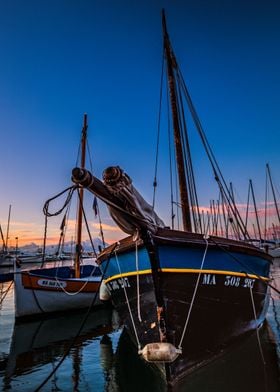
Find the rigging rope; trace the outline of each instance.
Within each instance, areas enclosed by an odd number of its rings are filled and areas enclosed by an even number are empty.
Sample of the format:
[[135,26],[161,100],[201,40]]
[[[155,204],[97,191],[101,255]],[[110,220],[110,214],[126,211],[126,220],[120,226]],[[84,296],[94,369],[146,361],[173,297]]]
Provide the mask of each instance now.
[[185,115],[183,108],[183,101],[181,91],[178,80],[179,80],[178,71],[176,68],[176,77],[177,87],[176,91],[178,91],[177,95],[178,95],[177,99],[180,104],[179,109],[179,116],[180,128],[182,144],[184,147],[183,151],[184,153],[185,168],[187,173],[188,187],[189,187],[191,206],[191,210],[195,231],[202,233],[201,221],[200,220],[199,206],[196,188],[195,179],[193,168],[191,153]]
[[208,249],[208,237],[204,236],[204,237],[206,244],[205,250],[203,256],[200,268],[200,271],[198,275],[194,291],[192,297],[189,309],[186,320],[183,330],[182,334],[178,347],[178,349],[182,350],[182,343],[186,332],[187,326],[189,322],[190,317],[193,305],[196,295],[200,279],[206,256]]
[[[74,192],[77,188],[76,184],[67,188],[62,191],[46,201],[43,207],[43,212],[45,216],[44,236],[43,245],[42,258],[41,269],[43,266],[45,261],[46,249],[46,240],[47,236],[48,218],[50,217],[57,216],[66,208],[67,208],[71,201]],[[62,207],[57,211],[53,213],[49,213],[49,208],[50,202],[58,198],[64,194],[64,193],[68,192],[68,194],[64,203]]]
[[[48,217],[57,216],[65,209],[71,200],[73,193],[78,187],[79,186],[73,185],[72,185],[46,201],[44,205],[43,210],[44,215]],[[56,199],[62,195],[67,192],[68,190],[68,194],[64,203],[62,207],[57,211],[53,213],[50,213],[49,210],[49,206],[50,202]]]
[[132,312],[127,294],[123,276],[119,263],[117,253],[115,249],[114,254],[115,252],[115,257],[117,264],[120,276],[121,276],[122,284],[126,301],[128,308],[129,313],[132,325],[137,343],[138,347],[138,350],[141,350],[141,347],[135,324],[133,317]]
[[162,61],[161,73],[160,88],[159,108],[158,118],[157,135],[156,151],[155,170],[153,185],[154,189],[153,194],[153,201],[152,206],[154,210],[155,204],[155,199],[157,183],[157,175],[158,163],[159,149],[160,133],[161,117],[162,97],[163,84],[164,66],[165,62],[164,61],[164,52],[163,50]]
[[46,245],[47,233],[48,219],[47,215],[45,215],[45,219],[44,232],[43,243],[42,258],[41,267],[40,265],[41,269],[44,265],[46,252]]
[[139,275],[139,268],[138,251],[138,238],[136,238],[135,245],[135,260],[137,276],[136,278],[137,280],[137,310],[138,318],[139,322],[142,322],[141,314],[140,309],[140,292]]
[[170,117],[170,110],[169,105],[167,105],[168,117],[168,144],[169,158],[169,162],[170,182],[170,191],[171,211],[171,227],[173,231],[174,229],[174,220],[175,216],[174,209],[174,201],[173,182],[173,178],[172,161],[171,136]]
[[179,67],[177,64],[178,72],[179,82],[182,87],[191,114],[195,125],[199,134],[212,168],[214,175],[215,179],[217,182],[221,192],[223,192],[226,199],[235,218],[238,223],[238,225],[242,231],[244,238],[249,239],[250,237],[248,233],[238,210],[234,202],[216,159],[214,155],[211,147],[204,132],[200,121],[187,88],[181,72]]
[[[258,326],[256,326],[256,331],[258,343],[259,349],[262,359],[264,365],[266,365],[266,364],[262,348],[260,339]],[[254,316],[256,324],[257,324],[257,317],[255,305],[253,295],[252,288],[250,285],[250,293],[252,304]]]
[[[68,206],[66,210],[67,213],[66,218],[65,227],[62,240],[62,251],[63,253],[65,242],[65,237],[68,227],[69,218],[71,205],[72,199],[71,199]],[[72,246],[73,244],[71,240],[71,258],[73,255],[73,250]]]
[[[103,230],[102,223],[99,206],[98,201],[96,197],[96,195],[94,200],[96,204],[96,208],[99,222],[100,234],[103,245],[104,249],[105,247],[105,242]],[[93,172],[93,165],[91,155],[92,155],[91,152],[90,146],[88,143],[88,139],[87,141],[87,145],[88,155],[90,166],[90,170],[92,174]]]
[[[94,246],[92,238],[89,227],[85,212],[84,209],[83,204],[82,202],[81,205],[82,211],[86,227],[87,231],[91,244],[95,257],[97,258],[97,254]],[[78,196],[80,200],[81,203],[81,201],[81,197],[80,192],[78,192]]]
[[[64,217],[66,217],[67,211],[69,214],[69,209],[71,200],[74,192],[76,190],[78,191],[79,187],[75,185],[70,187],[69,187],[64,190],[53,197],[47,200],[44,205],[43,210],[44,214],[46,218],[49,217],[58,216],[66,207],[66,212]],[[49,208],[50,202],[58,198],[62,195],[67,192],[68,190],[68,194],[65,201],[63,205],[60,209],[53,213],[49,212]],[[81,203],[82,211],[85,223],[91,244],[95,257],[97,257],[97,254],[94,246],[89,227],[85,212],[82,203]],[[47,229],[47,219],[45,219],[45,229],[44,242],[43,255],[45,255],[45,248]],[[77,192],[80,200],[81,201],[81,197],[79,192]],[[60,247],[61,240],[60,238],[59,249]]]
[[60,235],[58,244],[57,249],[57,251],[55,253],[58,257],[62,248],[62,245],[65,232],[66,216],[67,216],[68,208],[67,208],[62,220],[60,228]]
[[[78,291],[74,292],[69,292],[64,288],[62,283],[65,282],[65,278],[62,282],[58,276],[55,276],[55,279],[58,284],[60,289],[66,294],[70,296],[74,296],[78,294],[83,291],[83,290],[87,285],[89,282],[93,282],[93,281],[89,279],[94,276],[94,273],[96,269],[96,265],[95,268],[93,268],[90,274],[85,279],[84,283]],[[83,282],[82,278],[79,278],[79,282]],[[91,292],[86,292],[89,293]]]

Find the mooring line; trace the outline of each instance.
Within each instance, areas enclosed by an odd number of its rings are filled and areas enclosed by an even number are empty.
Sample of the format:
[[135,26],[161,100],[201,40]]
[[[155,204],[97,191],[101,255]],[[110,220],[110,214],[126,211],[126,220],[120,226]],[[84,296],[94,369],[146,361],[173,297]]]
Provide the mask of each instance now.
[[206,246],[203,256],[200,268],[200,271],[198,275],[194,291],[192,297],[189,309],[186,320],[183,330],[181,339],[178,346],[179,349],[182,350],[182,344],[186,331],[187,325],[188,325],[192,309],[196,295],[198,288],[199,283],[206,256],[208,248],[208,241],[206,237],[205,236]]
[[128,308],[131,320],[131,321],[134,331],[137,342],[138,348],[138,350],[141,350],[141,347],[137,332],[137,331],[133,317],[132,312],[129,301],[125,286],[124,279],[122,276],[122,275],[118,259],[116,251],[115,252],[115,256],[118,267],[121,277],[123,288],[126,300],[126,301]]
[[45,385],[58,369],[62,364],[68,355],[72,347],[73,347],[83,328],[96,301],[97,297],[99,293],[100,287],[106,273],[110,260],[111,256],[117,245],[116,243],[116,245],[112,250],[109,255],[107,260],[106,265],[102,274],[101,279],[99,286],[84,318],[75,336],[72,340],[69,346],[58,363],[51,372],[40,385],[36,388],[34,392],[38,392]]
[[1,306],[4,300],[8,293],[14,282],[12,281],[9,286],[6,290],[7,291],[2,292],[1,295],[0,306]]

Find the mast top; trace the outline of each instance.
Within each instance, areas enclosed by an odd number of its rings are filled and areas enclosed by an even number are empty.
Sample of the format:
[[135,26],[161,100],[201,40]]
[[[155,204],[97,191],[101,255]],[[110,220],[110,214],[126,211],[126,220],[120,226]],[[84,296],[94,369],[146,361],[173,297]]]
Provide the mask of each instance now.
[[183,137],[182,122],[183,117],[182,112],[183,108],[178,100],[178,88],[180,87],[177,78],[177,64],[175,56],[172,49],[167,31],[165,13],[163,8],[162,13],[162,22],[164,45],[164,49],[167,66],[167,70],[169,91],[170,103],[172,114],[173,126],[174,140],[179,186],[180,198],[181,200],[183,231],[192,231],[192,226],[189,196],[189,191],[187,187],[185,161],[182,138]]

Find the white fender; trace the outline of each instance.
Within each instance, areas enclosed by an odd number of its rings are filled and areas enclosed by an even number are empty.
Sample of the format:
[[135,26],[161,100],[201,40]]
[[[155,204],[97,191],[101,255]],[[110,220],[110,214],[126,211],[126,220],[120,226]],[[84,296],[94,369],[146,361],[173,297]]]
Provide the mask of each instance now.
[[101,283],[101,284],[99,292],[99,297],[101,301],[107,301],[111,300],[111,294],[109,290],[106,286],[106,285],[103,280]]

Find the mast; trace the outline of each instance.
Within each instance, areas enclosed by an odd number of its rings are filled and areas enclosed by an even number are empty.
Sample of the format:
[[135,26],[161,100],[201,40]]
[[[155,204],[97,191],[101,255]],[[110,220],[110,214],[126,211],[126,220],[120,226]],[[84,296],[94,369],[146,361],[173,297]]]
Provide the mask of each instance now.
[[[260,226],[258,214],[257,209],[255,197],[253,186],[252,180],[250,178],[249,183],[249,185],[251,188],[253,202],[254,206],[256,220],[258,231],[260,241],[262,238]],[[256,235],[255,238],[257,238]]]
[[8,220],[7,225],[6,240],[5,244],[6,252],[8,252],[8,248],[9,232],[10,221],[11,211],[11,205],[9,205]]
[[183,231],[192,231],[192,227],[190,209],[189,197],[186,182],[186,177],[183,152],[181,140],[180,126],[179,119],[178,102],[176,90],[176,84],[175,80],[174,71],[177,67],[176,59],[171,47],[167,30],[166,24],[165,13],[162,9],[162,21],[164,41],[164,48],[167,64],[168,81],[173,123],[174,138],[176,154],[177,167],[179,183],[180,198],[182,210]]
[[[78,201],[78,205],[77,228],[77,238],[75,256],[75,278],[80,278],[80,262],[82,249],[81,245],[82,239],[82,230],[83,208],[83,198],[84,194],[83,187],[82,187],[78,189],[79,200]],[[85,167],[86,148],[87,132],[88,125],[87,124],[87,114],[84,114],[84,119],[83,124],[81,144],[81,169],[84,169]]]
[[5,250],[5,241],[1,225],[0,223],[0,233],[2,241],[2,245],[3,243],[2,247],[2,251],[4,254]]
[[280,224],[280,215],[277,203],[276,196],[272,180],[269,164],[267,162],[266,167],[270,183],[273,196],[274,203],[278,219],[278,220]]

